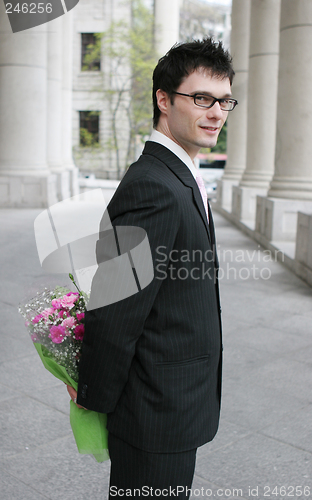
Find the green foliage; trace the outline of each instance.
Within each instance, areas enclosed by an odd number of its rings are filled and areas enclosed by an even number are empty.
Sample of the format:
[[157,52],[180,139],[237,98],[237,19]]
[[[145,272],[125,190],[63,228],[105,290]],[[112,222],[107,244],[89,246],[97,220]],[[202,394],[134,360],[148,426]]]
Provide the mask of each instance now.
[[87,128],[80,128],[80,145],[84,147],[99,147],[99,144],[97,139],[94,134],[93,134],[86,129]]
[[99,63],[101,60],[101,43],[102,33],[96,33],[94,34],[95,40],[95,44],[89,44],[87,47],[87,52],[84,57],[83,60],[82,71],[98,70],[96,63]]
[[215,6],[208,3],[203,0],[184,0],[180,10],[180,35],[181,39],[190,41],[195,38],[202,38],[208,35],[214,35],[212,27],[219,24],[222,24],[222,19],[223,15],[222,8],[216,8]]
[[211,148],[201,148],[200,150],[200,154],[209,154],[211,152]]
[[219,135],[218,141],[215,147],[211,149],[211,152],[216,153],[226,153],[227,151],[227,123],[225,123]]
[[[80,146],[89,148],[92,147],[98,148],[99,147],[98,120],[94,117],[99,117],[99,111],[88,111],[83,113],[83,117],[81,121],[80,120],[80,125],[84,125],[86,127],[80,126]],[[94,128],[94,121],[96,122],[96,126]]]
[[152,116],[152,76],[153,70],[157,62],[157,56],[154,44],[154,16],[144,5],[142,0],[134,0],[132,3],[132,27],[130,31],[130,63],[132,70],[133,81],[131,90],[133,134],[147,135],[150,131]]
[[[124,9],[131,13],[130,20],[121,20],[117,22],[113,22],[105,32],[94,34],[96,43],[88,45],[82,70],[92,70],[93,63],[100,60],[102,53],[105,61],[105,69],[102,73],[103,77],[101,85],[101,89],[97,87],[95,91],[103,90],[110,107],[112,137],[105,139],[105,147],[115,151],[117,160],[117,173],[119,178],[122,171],[133,158],[136,136],[150,134],[152,119],[152,72],[158,60],[154,46],[154,18],[152,10],[146,7],[143,0],[126,0]],[[128,121],[130,130],[128,140],[126,165],[120,165],[120,158],[121,140],[124,149],[124,135],[122,139],[117,129],[121,115]],[[81,144],[87,147],[97,147],[98,145],[87,129],[80,128]]]
[[[110,27],[103,35],[103,46],[105,54],[112,60],[113,78],[115,84],[112,88],[112,92],[116,94],[123,92],[129,93],[131,104],[129,108],[129,116],[132,128],[132,135],[149,133],[152,115],[152,103],[151,99],[152,83],[152,73],[157,61],[157,57],[154,45],[154,19],[153,14],[144,4],[142,0],[131,0],[131,25],[125,21],[113,22]],[[124,74],[125,68],[129,68],[130,72],[127,82],[124,81]]]

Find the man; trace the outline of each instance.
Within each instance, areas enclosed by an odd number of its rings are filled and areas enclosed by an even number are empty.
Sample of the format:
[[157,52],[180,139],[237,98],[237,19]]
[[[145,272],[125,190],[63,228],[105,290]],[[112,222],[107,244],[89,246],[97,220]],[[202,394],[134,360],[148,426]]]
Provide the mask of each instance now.
[[[197,447],[213,439],[218,427],[220,407],[222,342],[214,232],[211,211],[197,184],[199,173],[193,162],[201,147],[213,148],[229,112],[238,103],[231,97],[231,86],[234,73],[229,55],[220,44],[208,39],[174,46],[159,62],[153,73],[154,130],[139,160],[130,166],[108,207],[113,226],[138,226],[146,231],[151,249],[154,267],[154,280],[138,293],[108,306],[88,312],[78,387],[78,405],[108,414],[109,448],[111,460],[110,498],[129,494],[136,497],[153,495],[153,489],[160,498],[173,495],[188,498],[193,478]],[[71,398],[76,398],[76,392],[70,389]]]

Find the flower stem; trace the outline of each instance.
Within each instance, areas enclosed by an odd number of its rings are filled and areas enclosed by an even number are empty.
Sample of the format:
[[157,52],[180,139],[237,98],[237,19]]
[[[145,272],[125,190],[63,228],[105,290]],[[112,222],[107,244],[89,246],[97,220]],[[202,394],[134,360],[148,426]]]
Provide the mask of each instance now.
[[75,287],[76,287],[80,295],[82,295],[82,293],[78,286],[77,285],[72,274],[70,273],[69,272],[69,277],[73,283]]

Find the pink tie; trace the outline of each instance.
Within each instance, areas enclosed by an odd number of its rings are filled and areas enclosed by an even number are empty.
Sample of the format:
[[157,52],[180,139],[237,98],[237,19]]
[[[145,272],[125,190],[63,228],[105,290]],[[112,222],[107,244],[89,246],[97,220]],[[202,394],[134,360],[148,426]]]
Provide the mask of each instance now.
[[199,172],[196,176],[196,181],[198,185],[203,201],[204,206],[206,213],[208,221],[209,221],[208,208],[207,194],[206,191],[205,187],[204,182]]

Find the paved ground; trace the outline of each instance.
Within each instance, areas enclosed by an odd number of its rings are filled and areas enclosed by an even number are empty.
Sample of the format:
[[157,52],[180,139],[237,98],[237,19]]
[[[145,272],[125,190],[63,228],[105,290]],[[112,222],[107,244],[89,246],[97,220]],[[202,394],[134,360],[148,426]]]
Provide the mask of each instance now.
[[[224,332],[224,375],[222,417],[218,434],[214,441],[199,449],[192,497],[281,499],[299,497],[312,499],[312,290],[275,260],[275,256],[262,251],[257,245],[216,213],[215,217],[221,265],[221,285]],[[91,457],[78,455],[68,420],[68,398],[65,388],[44,369],[17,312],[17,305],[26,292],[49,279],[42,273],[36,253],[33,231],[33,221],[39,210],[0,210],[1,244],[0,409],[0,500],[101,500],[107,497],[109,470],[109,461],[98,465]]]

